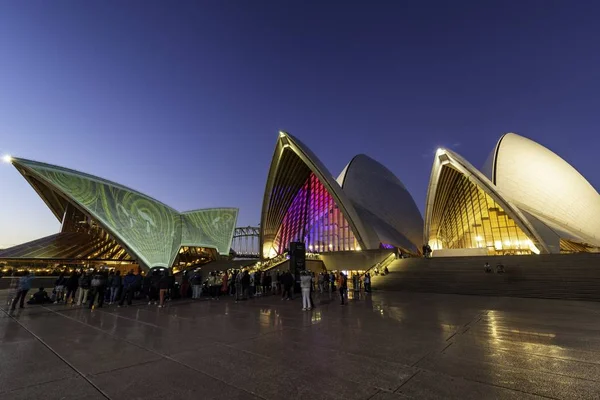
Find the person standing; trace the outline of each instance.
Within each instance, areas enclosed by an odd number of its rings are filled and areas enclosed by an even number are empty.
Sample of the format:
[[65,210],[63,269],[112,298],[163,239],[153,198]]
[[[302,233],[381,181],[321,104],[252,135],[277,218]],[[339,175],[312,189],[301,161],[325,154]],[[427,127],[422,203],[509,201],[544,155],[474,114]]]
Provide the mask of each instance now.
[[354,294],[353,298],[356,300],[358,300],[360,296],[360,279],[359,274],[355,272],[352,277],[353,285],[353,290]]
[[128,306],[132,305],[132,300],[134,295],[136,282],[136,278],[131,269],[127,274],[123,279],[123,292],[120,300],[118,306],[119,308],[123,305],[125,300],[127,300],[127,304]]
[[91,284],[91,278],[90,274],[84,271],[79,278],[79,283],[78,281],[79,288],[77,304],[79,307],[83,303],[84,305],[87,301],[89,292]]
[[63,300],[65,292],[65,289],[66,279],[64,275],[64,272],[61,272],[59,276],[55,282],[55,291],[56,295],[54,304],[57,304]]
[[19,302],[19,307],[24,309],[24,301],[26,297],[27,293],[31,287],[31,283],[34,277],[27,269],[24,273],[24,276],[21,277],[18,282],[17,291],[11,305],[11,311],[15,310],[17,302]]
[[181,298],[187,298],[190,284],[190,280],[188,275],[188,271],[186,270],[187,271],[183,271],[182,275],[181,286]]
[[335,285],[336,281],[335,276],[333,272],[331,272],[329,277],[330,285],[330,293],[335,293]]
[[165,306],[165,300],[166,294],[169,288],[170,282],[169,275],[168,277],[168,272],[164,272],[161,277],[160,277],[158,282],[159,296],[160,302],[158,307],[161,308]]
[[364,284],[366,294],[371,292],[371,282],[370,273],[367,272],[364,277]]
[[111,283],[110,292],[111,290],[109,304],[111,304],[115,303],[118,297],[120,289],[122,284],[121,273],[120,271],[116,271],[116,272],[112,279]]
[[300,282],[302,294],[302,311],[311,310],[310,293],[312,284],[312,280],[310,275],[307,271],[303,271],[300,278]]
[[223,275],[222,276],[222,284],[220,289],[223,294],[227,296],[228,290],[229,276],[228,271],[224,271]]
[[347,288],[347,279],[344,273],[340,271],[339,275],[338,282],[339,291],[341,300],[341,305],[344,305],[344,300],[346,296]]
[[249,297],[250,280],[250,276],[248,270],[244,270],[241,280],[242,285],[243,297],[244,299],[248,299]]
[[192,286],[192,298],[195,299],[199,299],[201,298],[202,290],[202,277],[200,272],[196,271],[193,276],[191,280]]
[[242,299],[243,299],[243,294],[242,279],[244,271],[243,270],[236,272],[235,279],[235,300],[236,302]]
[[291,300],[293,300],[293,296],[292,292],[294,283],[294,276],[288,271],[286,271],[282,276],[282,282],[283,288],[282,299]]
[[108,277],[107,273],[98,271],[93,277],[91,281],[92,293],[90,297],[89,304],[89,309],[92,309],[94,307],[96,296],[98,299],[98,308],[102,308],[105,299],[106,285]]
[[161,278],[154,270],[151,276],[147,277],[148,281],[148,295],[149,301],[148,305],[151,305],[153,301],[155,305],[158,304],[159,294],[159,282]]
[[250,297],[254,297],[256,293],[256,283],[255,279],[256,277],[256,273],[253,271],[250,275],[249,281],[250,289]]
[[276,295],[278,292],[277,288],[278,284],[278,278],[279,280],[278,274],[279,273],[273,270],[270,274],[271,290],[271,294]]
[[66,293],[65,303],[68,304],[70,299],[72,304],[75,302],[75,296],[77,289],[79,285],[79,277],[76,271],[73,271],[70,276],[67,280],[65,285],[67,290]]

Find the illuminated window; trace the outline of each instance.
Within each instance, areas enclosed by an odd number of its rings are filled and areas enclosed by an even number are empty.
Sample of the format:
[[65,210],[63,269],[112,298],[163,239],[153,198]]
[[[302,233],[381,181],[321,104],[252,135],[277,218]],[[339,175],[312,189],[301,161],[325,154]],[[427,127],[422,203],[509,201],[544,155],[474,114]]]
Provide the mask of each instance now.
[[291,241],[303,241],[310,252],[348,251],[358,249],[358,244],[347,221],[337,206],[333,198],[314,173],[310,174],[300,189],[295,195],[287,211],[279,228],[274,244],[277,254],[283,254]]
[[434,248],[443,249],[486,248],[489,254],[528,254],[538,251],[532,242],[500,205],[496,202],[482,189],[470,181],[462,174],[453,168],[445,165],[441,170],[440,183],[441,190],[436,194],[437,219],[431,238]]

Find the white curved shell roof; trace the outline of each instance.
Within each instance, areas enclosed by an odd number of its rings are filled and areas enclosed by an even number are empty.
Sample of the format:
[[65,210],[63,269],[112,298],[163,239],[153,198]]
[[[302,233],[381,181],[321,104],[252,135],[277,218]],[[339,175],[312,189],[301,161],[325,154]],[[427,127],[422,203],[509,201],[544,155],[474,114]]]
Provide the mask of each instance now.
[[553,152],[541,145],[525,137],[509,132],[501,138],[496,148],[491,173],[493,182],[502,193],[520,208],[544,219],[559,225],[581,237],[593,245],[600,246],[600,196],[591,184],[572,166]]
[[421,245],[423,226],[423,219],[414,200],[402,182],[388,169],[363,153],[353,158],[340,175],[337,180],[344,192],[355,205],[357,211],[363,219],[376,221],[366,225],[372,225],[381,241],[387,243],[417,252]]

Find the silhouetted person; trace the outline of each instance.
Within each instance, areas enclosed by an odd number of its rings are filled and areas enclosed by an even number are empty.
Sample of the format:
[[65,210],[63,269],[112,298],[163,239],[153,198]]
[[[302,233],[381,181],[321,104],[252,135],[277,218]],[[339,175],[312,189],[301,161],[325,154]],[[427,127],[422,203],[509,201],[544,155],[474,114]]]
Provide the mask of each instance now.
[[109,304],[116,302],[122,283],[121,272],[117,270],[115,274],[112,278],[110,288],[110,299]]
[[344,300],[346,296],[347,288],[347,278],[343,272],[340,272],[340,275],[338,280],[338,284],[341,301],[341,305],[344,305]]
[[56,295],[54,304],[55,303],[56,304],[62,301],[65,293],[65,287],[67,279],[65,278],[64,273],[65,272],[61,272],[59,276],[55,282],[55,291]]
[[286,271],[282,276],[282,282],[283,288],[282,299],[293,300],[292,287],[293,289],[294,281],[294,276],[288,271]]
[[170,286],[170,281],[169,276],[165,272],[160,278],[158,282],[159,292],[159,308],[161,308],[165,306],[165,298],[168,290]]
[[26,303],[31,305],[38,304],[42,305],[40,304],[52,303],[52,301],[48,294],[44,289],[45,288],[41,287],[39,289],[32,297],[32,298]]
[[132,301],[136,287],[136,277],[131,269],[123,279],[123,293],[119,303],[119,307],[123,305],[125,300],[127,300],[127,305],[132,305]]
[[89,309],[92,309],[94,305],[96,297],[98,298],[98,307],[102,308],[105,299],[106,287],[108,278],[108,274],[105,272],[100,272],[100,271],[93,275],[91,282],[91,295],[89,301]]
[[75,301],[75,296],[77,289],[79,285],[79,277],[76,271],[73,271],[70,276],[67,280],[65,285],[67,290],[66,292],[65,303],[68,303],[70,298],[72,303],[76,302]]

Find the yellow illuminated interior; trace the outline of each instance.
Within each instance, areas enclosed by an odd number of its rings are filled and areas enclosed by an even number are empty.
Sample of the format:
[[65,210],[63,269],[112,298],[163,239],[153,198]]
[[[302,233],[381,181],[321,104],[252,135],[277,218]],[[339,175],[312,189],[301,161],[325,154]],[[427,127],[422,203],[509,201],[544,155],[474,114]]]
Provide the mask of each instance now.
[[539,252],[531,240],[497,202],[483,190],[468,179],[460,172],[449,166],[444,166],[441,171],[440,186],[436,198],[437,221],[432,226],[430,234],[430,244],[433,249],[451,249],[486,248],[490,255],[511,254],[530,254]]

